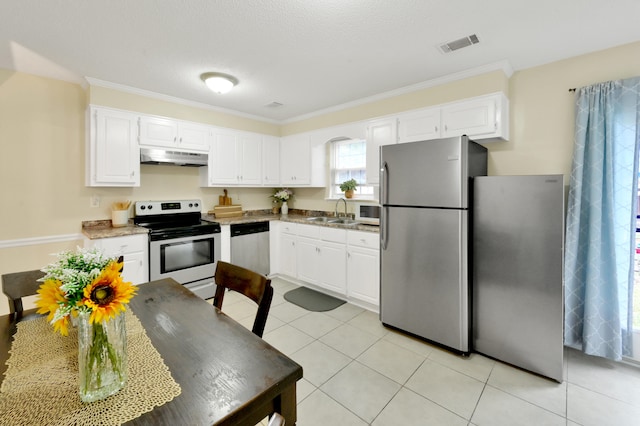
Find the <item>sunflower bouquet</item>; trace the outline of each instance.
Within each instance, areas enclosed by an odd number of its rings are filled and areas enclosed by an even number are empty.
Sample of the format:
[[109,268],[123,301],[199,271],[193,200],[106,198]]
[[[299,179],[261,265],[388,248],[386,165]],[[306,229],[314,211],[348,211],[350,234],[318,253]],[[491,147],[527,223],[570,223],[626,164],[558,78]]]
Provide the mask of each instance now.
[[117,257],[110,257],[103,255],[98,249],[84,249],[78,248],[76,252],[68,251],[57,254],[58,260],[42,269],[45,274],[42,279],[43,283],[38,291],[39,297],[36,303],[40,314],[48,314],[48,320],[53,326],[55,331],[63,335],[68,335],[68,328],[72,316],[77,317],[79,312],[90,313],[89,321],[94,324],[114,318],[118,313],[125,311],[125,306],[135,294],[136,288],[131,282],[124,282],[120,274],[123,264],[119,262]]
[[121,258],[105,256],[97,249],[79,249],[59,253],[57,261],[41,269],[45,274],[42,279],[43,283],[38,291],[39,297],[36,303],[39,314],[48,314],[47,320],[53,325],[55,331],[64,336],[69,335],[69,326],[73,318],[78,318],[79,371],[80,391],[81,399],[86,402],[102,399],[118,391],[126,381],[126,338],[123,311],[137,290],[131,282],[124,282],[121,273],[123,265]]

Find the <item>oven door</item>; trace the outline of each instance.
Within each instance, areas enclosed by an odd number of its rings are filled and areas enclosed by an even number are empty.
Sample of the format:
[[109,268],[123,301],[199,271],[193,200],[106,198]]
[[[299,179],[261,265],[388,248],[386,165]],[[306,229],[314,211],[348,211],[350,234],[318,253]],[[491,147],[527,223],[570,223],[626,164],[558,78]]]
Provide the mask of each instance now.
[[164,278],[173,278],[203,298],[213,297],[215,291],[214,276],[217,262],[220,258],[220,233],[202,235],[150,241],[149,258],[149,269],[150,281]]

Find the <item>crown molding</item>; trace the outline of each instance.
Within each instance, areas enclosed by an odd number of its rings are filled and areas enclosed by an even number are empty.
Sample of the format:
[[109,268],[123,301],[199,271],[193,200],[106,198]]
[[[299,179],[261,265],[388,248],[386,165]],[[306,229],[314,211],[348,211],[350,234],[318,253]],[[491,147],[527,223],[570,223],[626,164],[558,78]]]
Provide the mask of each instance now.
[[279,125],[289,124],[319,116],[359,106],[378,101],[421,90],[480,75],[494,71],[502,71],[509,78],[513,75],[514,71],[508,60],[503,60],[433,79],[356,100],[287,119],[283,120],[276,120],[198,102],[188,100],[163,94],[90,77],[84,79],[92,86],[102,87],[145,97],[193,107],[206,110],[214,111],[267,123]]
[[188,100],[142,89],[102,80],[85,76],[86,81],[92,86],[102,87],[149,98],[202,109],[219,112],[227,114],[250,119],[273,124],[281,124],[279,120],[274,120],[225,108],[214,106],[207,104]]
[[508,60],[503,60],[467,70],[451,74],[438,78],[407,86],[353,101],[320,110],[281,121],[280,124],[289,124],[308,119],[318,116],[351,108],[378,101],[421,90],[476,76],[488,73],[494,71],[501,71],[509,78],[513,75],[514,71]]

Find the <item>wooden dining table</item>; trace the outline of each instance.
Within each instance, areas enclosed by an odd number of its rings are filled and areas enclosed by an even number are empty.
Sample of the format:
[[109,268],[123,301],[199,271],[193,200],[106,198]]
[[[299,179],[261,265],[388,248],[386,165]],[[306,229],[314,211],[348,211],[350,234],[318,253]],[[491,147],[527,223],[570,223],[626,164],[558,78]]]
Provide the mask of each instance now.
[[[286,425],[296,425],[296,384],[303,374],[302,367],[215,307],[200,298],[172,279],[163,279],[140,285],[137,294],[130,302],[130,308],[140,321],[153,345],[160,354],[174,379],[181,386],[181,394],[166,404],[160,406],[125,424],[136,425],[255,425],[275,411],[285,418]],[[23,313],[0,316],[0,383],[4,376],[12,340],[18,322],[37,317],[32,310]]]

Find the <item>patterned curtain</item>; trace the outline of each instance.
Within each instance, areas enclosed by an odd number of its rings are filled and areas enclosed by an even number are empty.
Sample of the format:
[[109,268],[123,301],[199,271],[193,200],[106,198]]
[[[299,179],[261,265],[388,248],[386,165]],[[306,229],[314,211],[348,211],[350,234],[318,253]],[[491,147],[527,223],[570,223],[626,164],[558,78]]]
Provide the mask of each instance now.
[[576,102],[575,148],[572,169],[568,205],[565,256],[565,344],[581,350],[588,354],[619,360],[631,354],[632,313],[635,239],[637,204],[638,151],[640,143],[640,77],[602,83],[579,89]]

